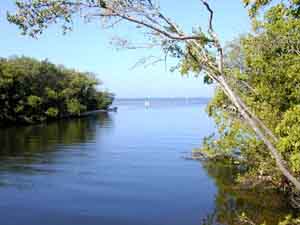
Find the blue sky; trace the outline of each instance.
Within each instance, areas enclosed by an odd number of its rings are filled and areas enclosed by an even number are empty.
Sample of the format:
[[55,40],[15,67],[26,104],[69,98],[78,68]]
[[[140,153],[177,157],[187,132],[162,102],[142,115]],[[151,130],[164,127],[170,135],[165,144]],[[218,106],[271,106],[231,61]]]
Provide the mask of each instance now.
[[[57,27],[53,26],[42,35],[38,40],[20,35],[20,31],[13,25],[6,23],[6,10],[13,10],[13,0],[1,0],[0,19],[1,34],[0,49],[0,57],[7,57],[15,55],[23,55],[41,59],[47,58],[52,62],[83,71],[88,71],[96,73],[99,78],[104,82],[103,88],[107,89],[115,93],[119,98],[154,97],[188,97],[211,96],[213,92],[213,88],[203,84],[203,77],[182,77],[177,72],[171,73],[165,67],[164,63],[158,64],[144,68],[143,65],[132,70],[131,68],[140,58],[158,52],[154,52],[148,49],[130,50],[117,50],[110,42],[111,38],[116,35],[128,37],[139,41],[141,37],[132,26],[125,26],[112,30],[103,30],[98,24],[85,24],[79,21],[76,21],[73,32],[66,35],[62,35],[61,30]],[[247,16],[247,11],[243,6],[240,0],[228,0],[224,1],[210,0],[211,4],[215,12],[215,27],[223,43],[232,39],[250,30],[250,22]],[[187,0],[183,1],[167,0],[161,0],[161,6],[164,13],[176,21],[187,31],[191,31],[193,27],[200,25],[205,27],[207,22],[207,15],[199,0]]]

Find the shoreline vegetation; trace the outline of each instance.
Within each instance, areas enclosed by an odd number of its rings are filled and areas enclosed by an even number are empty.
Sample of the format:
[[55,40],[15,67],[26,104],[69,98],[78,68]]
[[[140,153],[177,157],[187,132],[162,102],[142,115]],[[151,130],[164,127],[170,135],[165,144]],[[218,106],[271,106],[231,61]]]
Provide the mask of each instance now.
[[203,147],[199,149],[194,149],[189,156],[183,158],[187,160],[192,160],[199,161],[210,177],[214,180],[218,189],[218,193],[216,196],[216,208],[213,214],[208,215],[201,224],[204,225],[208,224],[257,225],[270,225],[274,224],[283,225],[296,225],[300,224],[299,211],[299,195],[290,190],[288,186],[280,187],[272,180],[272,176],[265,174],[261,174],[257,176],[249,176],[249,171],[252,167],[247,161],[241,158],[210,151],[205,151]]
[[[160,5],[153,1],[125,1],[121,0],[77,1],[75,5],[71,0],[67,1],[55,2],[48,0],[38,1],[32,4],[19,0],[17,4],[16,12],[8,13],[8,21],[18,26],[24,35],[39,37],[49,26],[59,22],[64,33],[72,30],[73,20],[82,19],[91,23],[105,17],[104,23],[108,28],[112,28],[121,21],[130,23],[146,33],[146,40],[150,46],[160,45],[165,58],[170,57],[178,60],[178,64],[173,67],[171,71],[177,70],[183,75],[193,74],[197,77],[204,73],[204,83],[217,85],[215,93],[207,108],[208,115],[215,121],[217,132],[205,138],[202,145],[200,158],[208,158],[213,161],[219,159],[227,163],[236,162],[242,170],[233,178],[237,184],[246,184],[254,186],[260,185],[266,189],[270,187],[286,195],[290,205],[298,211],[297,215],[288,215],[279,225],[290,224],[288,225],[300,224],[299,212],[300,206],[300,80],[299,72],[300,68],[300,0],[287,1],[261,0],[243,0],[243,5],[247,8],[251,22],[251,31],[235,39],[223,46],[215,27],[215,10],[208,0],[200,0],[201,5],[208,15],[206,28],[199,26],[190,33],[185,33],[182,28],[162,11]],[[80,102],[68,98],[66,103],[68,112],[80,112]],[[29,95],[26,105],[29,111],[40,102],[38,98]],[[244,222],[239,224],[267,224],[263,221],[257,221],[241,213]],[[131,43],[135,44],[140,41],[122,40],[118,47],[133,48]],[[48,108],[47,115],[56,114],[55,110]]]
[[0,58],[0,127],[15,125],[20,125],[33,124],[62,119],[85,116],[91,112],[99,110],[104,111],[109,111],[114,98],[112,93],[96,88],[101,85],[101,81],[97,79],[95,74],[87,72],[80,72],[60,65],[56,65],[46,60],[40,61],[32,58],[21,56],[23,57]]

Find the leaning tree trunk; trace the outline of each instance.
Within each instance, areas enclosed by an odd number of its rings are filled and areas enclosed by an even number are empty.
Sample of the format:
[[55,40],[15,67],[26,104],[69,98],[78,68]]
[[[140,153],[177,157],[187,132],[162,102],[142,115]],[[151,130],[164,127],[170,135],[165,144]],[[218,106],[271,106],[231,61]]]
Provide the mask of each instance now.
[[[237,108],[243,117],[256,134],[265,144],[274,158],[277,166],[284,176],[300,191],[300,183],[290,171],[287,166],[287,164],[275,147],[272,142],[276,143],[277,139],[272,133],[256,115],[251,112],[243,101],[234,91],[227,82],[224,75],[224,59],[223,50],[217,35],[214,31],[212,22],[214,13],[207,0],[200,0],[207,10],[209,14],[208,23],[208,34],[212,37],[208,39],[210,48],[212,45],[215,49],[211,53],[219,52],[218,67],[206,48],[207,43],[203,43],[203,37],[196,34],[191,35],[187,35],[174,23],[168,18],[163,15],[159,7],[156,7],[152,0],[142,1],[75,1],[68,0],[58,4],[63,8],[58,7],[58,11],[52,1],[45,1],[50,3],[45,5],[42,0],[35,4],[30,3],[18,5],[19,12],[14,15],[8,15],[9,20],[19,26],[26,33],[35,36],[41,33],[48,23],[53,23],[61,18],[65,19],[66,25],[73,21],[68,17],[78,12],[86,19],[89,20],[92,18],[118,18],[117,22],[110,24],[110,27],[122,20],[138,25],[151,30],[150,34],[155,38],[161,38],[162,44],[167,40],[171,40],[177,42],[184,42],[189,45],[196,46],[195,51],[199,50],[200,60],[200,68],[207,67],[208,75],[211,71],[210,77],[217,82],[228,97]],[[95,14],[91,13],[88,9],[98,9]],[[40,16],[44,19],[40,23]],[[87,13],[81,13],[87,9]],[[155,46],[158,43],[154,42]],[[107,4],[111,2],[114,4]]]
[[287,167],[287,164],[273,144],[264,133],[261,129],[260,126],[263,124],[257,117],[253,118],[249,112],[249,110],[245,104],[238,95],[235,94],[235,93],[229,85],[223,75],[219,75],[218,78],[217,82],[226,95],[232,102],[237,108],[242,116],[249,125],[254,131],[256,133],[257,137],[261,139],[267,147],[274,158],[277,166],[278,168],[281,172],[295,187],[299,192],[300,190],[300,183],[298,179],[293,175]]

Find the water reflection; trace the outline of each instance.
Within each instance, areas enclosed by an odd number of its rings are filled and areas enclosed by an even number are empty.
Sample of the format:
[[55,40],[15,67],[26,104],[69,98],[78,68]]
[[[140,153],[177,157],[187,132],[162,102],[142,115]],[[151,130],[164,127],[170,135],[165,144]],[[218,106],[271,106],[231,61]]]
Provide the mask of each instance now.
[[[99,114],[90,115],[89,117],[58,121],[47,124],[43,124],[20,127],[11,127],[3,129],[0,129],[0,174],[11,172],[27,174],[48,172],[47,173],[55,172],[44,167],[39,168],[39,164],[49,164],[53,160],[55,160],[55,154],[50,154],[62,150],[71,149],[72,146],[95,142],[96,129],[101,127],[112,128],[112,120],[109,114],[105,113],[97,113]],[[64,146],[61,149],[60,146]]]
[[213,213],[208,215],[202,222],[202,225],[211,225],[215,224],[230,225],[237,225],[241,224],[239,218],[244,212],[248,218],[256,224],[262,224],[264,223],[268,225],[279,224],[277,223],[286,217],[289,213],[293,213],[286,200],[286,197],[279,193],[273,190],[260,188],[250,189],[244,189],[238,188],[234,181],[239,170],[237,166],[227,165],[221,162],[203,162],[203,167],[214,181],[218,189],[218,191],[215,200],[215,209]]
[[177,103],[153,102],[152,108],[145,109],[142,101],[121,105],[117,114],[97,114],[85,118],[55,122],[45,125],[0,129],[0,204],[1,224],[10,225],[28,224],[33,225],[49,225],[57,224],[70,225],[103,225],[131,224],[146,225],[150,224],[161,225],[195,225],[200,223],[232,225],[237,224],[236,219],[237,214],[244,212],[259,222],[264,220],[273,225],[287,210],[280,196],[275,193],[254,191],[236,190],[232,187],[235,169],[221,165],[205,163],[200,167],[198,162],[182,159],[182,153],[198,147],[202,137],[213,131],[213,125],[206,116],[204,109],[193,103],[188,104],[184,101]]

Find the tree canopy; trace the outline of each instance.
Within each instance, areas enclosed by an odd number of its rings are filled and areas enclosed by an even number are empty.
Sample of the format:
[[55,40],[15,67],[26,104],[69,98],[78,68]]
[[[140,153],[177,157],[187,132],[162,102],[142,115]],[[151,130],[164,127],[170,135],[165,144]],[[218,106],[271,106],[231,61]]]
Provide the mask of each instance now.
[[[300,115],[299,111],[300,103],[300,66],[300,21],[294,13],[294,8],[284,3],[272,6],[266,10],[263,18],[255,19],[254,32],[243,36],[228,44],[226,48],[226,76],[230,84],[247,105],[271,131],[275,136],[274,143],[295,176],[300,178],[300,147],[299,143],[300,137]],[[247,165],[247,172],[237,177],[241,183],[246,183],[251,186],[261,182],[265,182],[285,191],[290,191],[288,183],[277,169],[266,148],[262,141],[256,138],[255,133],[249,127],[226,95],[219,88],[207,108],[209,115],[213,117],[218,127],[218,134],[206,138],[202,151],[213,157],[225,156],[232,159],[241,160],[242,164]]]
[[96,85],[100,84],[100,81],[96,79],[94,74],[81,72],[66,68],[62,66],[57,66],[46,60],[40,61],[26,57],[16,57],[18,58],[0,59],[0,124],[23,123],[31,123],[72,116],[77,116],[87,111],[99,109],[107,109],[112,102],[114,96],[107,92],[97,90]]

